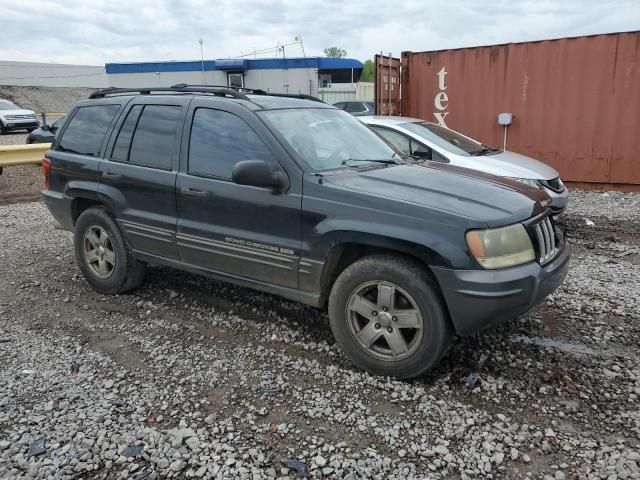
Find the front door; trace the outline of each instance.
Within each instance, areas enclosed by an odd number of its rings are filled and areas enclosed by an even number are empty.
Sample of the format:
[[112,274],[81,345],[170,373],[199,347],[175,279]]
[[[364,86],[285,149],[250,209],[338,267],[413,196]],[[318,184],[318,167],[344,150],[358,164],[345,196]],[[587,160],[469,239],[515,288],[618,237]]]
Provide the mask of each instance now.
[[276,192],[270,189],[235,184],[231,180],[232,169],[239,160],[264,160],[273,164],[285,153],[263,124],[244,107],[230,102],[213,99],[194,99],[187,115],[188,125],[182,147],[181,168],[176,185],[178,211],[177,242],[181,259],[189,265],[234,277],[247,279],[271,285],[297,288],[299,256],[301,239],[301,181],[292,181],[288,192]]

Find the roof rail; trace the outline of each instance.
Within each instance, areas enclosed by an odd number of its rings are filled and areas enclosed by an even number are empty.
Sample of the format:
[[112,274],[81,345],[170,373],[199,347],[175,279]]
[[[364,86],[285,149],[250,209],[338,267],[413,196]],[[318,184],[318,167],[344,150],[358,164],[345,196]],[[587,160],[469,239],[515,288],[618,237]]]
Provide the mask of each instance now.
[[323,101],[310,95],[302,94],[272,93],[266,91],[262,89],[254,89],[242,87],[234,87],[213,85],[189,84],[182,83],[167,87],[120,88],[116,87],[110,87],[93,92],[89,97],[90,99],[103,98],[107,96],[114,95],[130,94],[135,93],[148,95],[155,92],[186,93],[202,93],[251,101],[247,94],[291,98],[296,98],[324,103]]
[[211,94],[219,96],[226,96],[238,99],[250,100],[246,95],[228,87],[206,86],[193,86],[185,84],[181,84],[171,87],[154,87],[132,88],[124,88],[110,87],[93,92],[89,97],[90,99],[101,98],[112,95],[118,95],[130,93],[149,94],[156,92],[185,93],[202,93]]
[[181,83],[170,86],[173,88],[200,87],[210,87],[235,90],[241,93],[247,93],[256,95],[260,95],[280,97],[285,97],[303,99],[325,103],[316,97],[310,95],[302,94],[274,93],[269,92],[263,89],[256,89],[244,87],[221,85],[190,84]]

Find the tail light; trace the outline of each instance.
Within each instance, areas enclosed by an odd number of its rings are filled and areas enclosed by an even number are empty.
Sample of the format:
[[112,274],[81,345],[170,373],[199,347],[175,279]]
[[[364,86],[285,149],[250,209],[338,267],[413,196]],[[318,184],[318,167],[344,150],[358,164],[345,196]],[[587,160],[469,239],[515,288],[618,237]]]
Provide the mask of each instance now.
[[45,189],[49,189],[50,187],[51,160],[49,158],[45,157],[44,157],[42,161],[42,174],[44,178],[44,185]]

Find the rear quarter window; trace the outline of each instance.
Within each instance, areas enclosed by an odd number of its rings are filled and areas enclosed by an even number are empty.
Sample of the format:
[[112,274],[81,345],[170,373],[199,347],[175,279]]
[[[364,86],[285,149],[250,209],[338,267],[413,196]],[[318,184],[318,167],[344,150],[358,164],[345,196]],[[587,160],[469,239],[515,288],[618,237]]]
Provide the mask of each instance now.
[[121,105],[100,105],[81,107],[78,108],[69,123],[58,143],[57,150],[86,155],[91,156],[99,156],[102,143],[113,119],[119,110]]

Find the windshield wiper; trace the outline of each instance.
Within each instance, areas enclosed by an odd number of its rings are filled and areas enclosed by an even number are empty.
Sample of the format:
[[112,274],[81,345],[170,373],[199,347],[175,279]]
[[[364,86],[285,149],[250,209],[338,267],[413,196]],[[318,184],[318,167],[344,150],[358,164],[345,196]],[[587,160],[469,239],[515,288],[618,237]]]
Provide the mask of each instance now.
[[395,160],[391,159],[346,159],[341,162],[341,165],[348,165],[349,162],[367,162],[372,163],[393,164],[397,164],[399,163]]
[[471,156],[480,156],[484,155],[488,153],[496,152],[500,152],[501,150],[494,148],[486,146],[478,150],[471,152],[469,152]]

